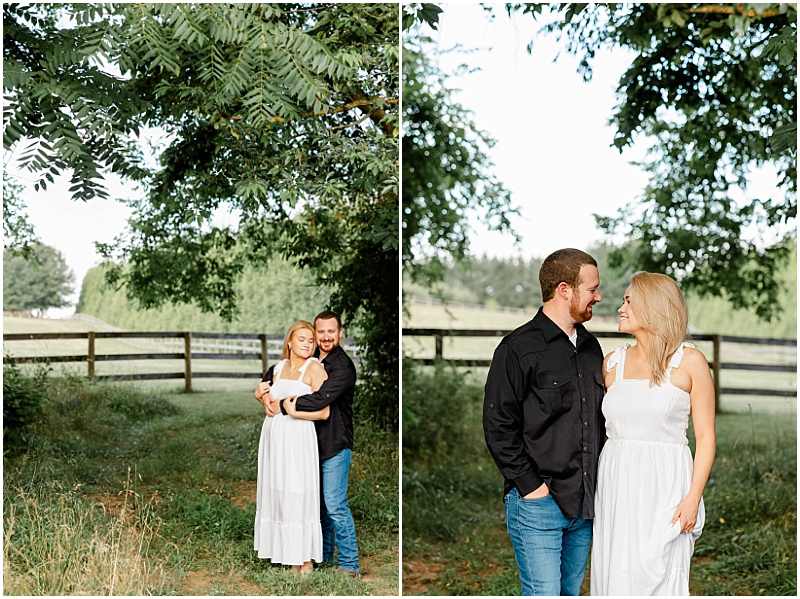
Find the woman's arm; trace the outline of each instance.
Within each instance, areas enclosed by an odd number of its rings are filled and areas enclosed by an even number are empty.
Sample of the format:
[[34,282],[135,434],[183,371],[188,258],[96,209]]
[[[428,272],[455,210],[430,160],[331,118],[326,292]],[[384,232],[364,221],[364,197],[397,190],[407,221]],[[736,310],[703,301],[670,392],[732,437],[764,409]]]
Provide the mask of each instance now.
[[[328,405],[321,409],[313,412],[297,411],[296,406],[296,396],[287,399],[284,403],[284,408],[289,416],[296,418],[310,420],[327,420],[330,414],[330,406]],[[324,381],[328,378],[324,368],[319,362],[315,361],[309,363],[302,381],[311,386],[312,392],[316,392],[321,386]]]
[[708,480],[716,451],[715,428],[715,403],[713,381],[706,359],[699,350],[686,348],[684,358],[691,381],[690,395],[692,418],[696,441],[696,445],[692,481],[689,491],[673,516],[673,525],[680,516],[682,532],[689,532],[694,528],[703,491]]

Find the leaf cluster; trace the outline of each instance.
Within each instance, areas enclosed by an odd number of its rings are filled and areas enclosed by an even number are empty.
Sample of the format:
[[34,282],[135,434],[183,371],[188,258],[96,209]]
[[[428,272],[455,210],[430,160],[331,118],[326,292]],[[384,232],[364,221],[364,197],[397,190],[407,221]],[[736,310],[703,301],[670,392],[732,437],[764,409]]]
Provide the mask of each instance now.
[[[568,51],[581,57],[579,70],[587,79],[592,76],[591,63],[601,47],[623,47],[637,52],[617,88],[618,104],[610,121],[617,131],[613,142],[621,151],[642,135],[654,141],[640,166],[650,174],[650,181],[640,200],[622,209],[617,217],[596,216],[600,229],[639,241],[636,251],[612,255],[612,262],[666,273],[683,282],[684,289],[710,295],[729,294],[737,307],[753,306],[762,318],[769,318],[775,309],[778,290],[777,269],[786,260],[791,239],[770,243],[752,239],[752,229],[764,231],[796,219],[796,9],[795,5],[761,4],[720,5],[710,4],[611,4],[606,5],[564,4],[556,6],[542,30],[563,40]],[[772,196],[737,202],[737,190],[746,190],[751,170],[766,164],[777,166],[780,183]],[[543,11],[530,11],[527,5],[508,5],[509,12],[532,12],[538,19]]]

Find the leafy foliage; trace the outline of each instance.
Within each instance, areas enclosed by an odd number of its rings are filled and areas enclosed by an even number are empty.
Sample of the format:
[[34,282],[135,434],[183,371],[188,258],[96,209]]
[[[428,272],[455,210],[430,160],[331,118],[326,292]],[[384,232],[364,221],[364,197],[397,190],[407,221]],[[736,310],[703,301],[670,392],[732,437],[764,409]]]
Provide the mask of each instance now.
[[[621,233],[640,242],[630,252],[612,254],[612,265],[629,264],[648,271],[664,272],[680,279],[684,288],[706,296],[727,293],[737,308],[753,306],[762,319],[775,315],[778,291],[777,268],[788,259],[790,239],[765,244],[749,240],[748,227],[769,228],[796,219],[796,6],[789,4],[610,4],[606,5],[560,4],[543,30],[558,35],[570,52],[581,56],[579,71],[589,80],[593,57],[602,46],[617,46],[635,50],[636,56],[617,86],[619,102],[611,121],[618,129],[613,143],[621,150],[642,134],[654,141],[642,166],[652,176],[640,202],[624,207],[616,217],[597,216],[598,226],[610,233]],[[746,190],[750,170],[765,164],[774,164],[780,172],[780,183],[773,196],[737,202],[736,189]],[[545,13],[540,5],[508,4],[507,11],[529,13],[539,20]]]
[[243,277],[234,285],[238,298],[239,316],[228,322],[216,313],[203,313],[198,306],[169,304],[158,308],[145,309],[123,289],[115,290],[105,287],[105,267],[91,268],[84,278],[76,311],[93,315],[113,325],[129,330],[165,331],[182,330],[225,332],[262,332],[283,333],[291,323],[299,319],[310,320],[320,311],[320,306],[328,305],[331,290],[317,285],[313,275],[306,269],[300,269],[288,261],[275,257],[257,268],[250,266],[245,267]]
[[[22,163],[37,172],[47,165],[55,175],[67,167],[76,169],[75,197],[88,199],[105,193],[91,182],[102,167],[140,184],[141,196],[127,199],[134,210],[128,234],[99,248],[109,261],[108,282],[125,287],[143,308],[156,308],[170,302],[190,303],[229,320],[238,314],[236,286],[248,263],[257,266],[277,253],[314,269],[319,283],[334,289],[329,307],[343,313],[346,324],[360,329],[370,368],[391,386],[396,384],[397,328],[397,206],[398,198],[399,8],[395,4],[179,4],[64,5],[43,12],[29,5],[4,7],[4,36],[10,40],[6,56],[11,76],[3,78],[10,107],[4,115],[6,149],[26,138],[34,139],[35,157]],[[146,126],[162,130],[166,146],[155,169],[144,169],[134,136]],[[214,225],[212,216],[228,211],[237,224],[229,227]],[[64,91],[51,101],[33,92],[50,85]],[[78,26],[64,29],[65,18],[72,18]]]
[[24,202],[21,198],[21,194],[24,188],[9,178],[4,168],[3,173],[3,225],[4,247],[13,253],[22,255],[26,258],[30,258],[33,252],[32,246],[37,239],[33,227],[27,219]]
[[[511,205],[510,193],[491,172],[493,165],[487,153],[494,143],[488,135],[477,128],[470,112],[453,99],[453,90],[446,86],[446,76],[436,63],[436,48],[414,28],[404,35],[403,72],[403,181],[402,258],[404,271],[415,281],[433,281],[441,278],[445,260],[463,260],[468,250],[470,229],[467,220],[470,214],[478,213],[490,228],[511,232],[509,215],[517,211]],[[425,18],[425,11],[416,12],[417,18]]]
[[4,250],[3,263],[3,310],[25,311],[38,310],[42,313],[49,308],[57,308],[69,305],[66,296],[72,293],[74,278],[61,253],[52,247],[38,243],[31,246],[29,258]]
[[44,411],[45,393],[47,382],[47,367],[42,367],[36,370],[32,376],[27,376],[14,364],[10,364],[3,367],[3,430],[4,452],[13,452],[25,446],[29,440],[31,427],[40,419]]

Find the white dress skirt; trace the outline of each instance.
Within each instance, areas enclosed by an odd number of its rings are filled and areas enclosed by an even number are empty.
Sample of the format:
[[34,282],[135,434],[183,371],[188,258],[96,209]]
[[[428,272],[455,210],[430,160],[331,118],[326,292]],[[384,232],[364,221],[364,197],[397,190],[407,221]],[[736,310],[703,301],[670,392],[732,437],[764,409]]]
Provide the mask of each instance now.
[[625,353],[628,346],[617,349],[609,360],[607,371],[616,366],[615,380],[603,400],[607,439],[599,459],[591,564],[591,595],[689,595],[689,569],[695,541],[701,534],[705,519],[705,508],[701,499],[695,527],[688,533],[681,533],[681,524],[670,525],[674,512],[689,491],[693,472],[693,462],[686,435],[691,406],[689,394],[669,382],[670,371],[679,365],[687,344],[683,344],[671,358],[666,378],[659,386],[650,387],[649,380],[624,379]]
[[[320,520],[320,478],[317,437],[313,421],[297,419],[279,413],[273,417],[265,417],[260,438],[258,460],[257,504],[254,533],[254,546],[259,558],[268,558],[274,563],[297,565],[310,561],[322,562],[322,536]],[[275,381],[270,389],[274,399],[283,399],[312,393],[312,388],[301,380],[312,357],[301,367],[299,379],[280,379],[280,372],[286,361],[281,361],[275,368]]]

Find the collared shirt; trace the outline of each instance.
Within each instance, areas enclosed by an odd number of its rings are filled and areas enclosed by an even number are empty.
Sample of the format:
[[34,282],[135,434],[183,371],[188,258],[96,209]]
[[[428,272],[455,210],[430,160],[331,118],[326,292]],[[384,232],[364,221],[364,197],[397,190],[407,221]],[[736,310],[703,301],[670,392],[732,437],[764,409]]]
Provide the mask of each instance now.
[[564,331],[545,315],[541,308],[533,319],[505,337],[495,351],[486,383],[483,420],[486,443],[505,480],[505,494],[515,487],[522,497],[546,483],[554,499],[566,517],[593,518],[598,459],[605,436],[605,425],[601,407],[605,389],[602,374],[603,353],[598,341],[580,324],[576,324],[577,344],[573,345]]
[[[341,346],[337,346],[321,361],[328,376],[317,392],[297,397],[296,410],[311,412],[330,406],[330,414],[328,419],[314,421],[317,435],[320,461],[328,459],[344,449],[353,449],[354,434],[353,429],[353,403],[356,379],[356,370],[352,361]],[[273,367],[270,367],[262,380],[272,382]],[[282,413],[286,414],[282,399],[280,403]],[[319,348],[314,357],[319,357]]]

